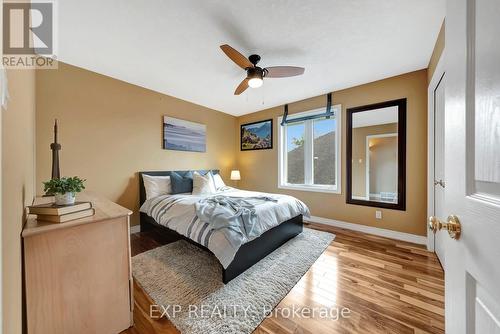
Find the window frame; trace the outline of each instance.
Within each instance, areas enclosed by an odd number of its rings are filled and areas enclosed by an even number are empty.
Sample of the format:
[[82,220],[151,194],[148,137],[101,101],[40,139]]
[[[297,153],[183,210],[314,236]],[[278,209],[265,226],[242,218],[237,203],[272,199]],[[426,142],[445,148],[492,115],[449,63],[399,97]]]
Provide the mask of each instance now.
[[[306,139],[304,149],[304,178],[305,184],[291,184],[286,182],[287,172],[287,152],[285,147],[287,130],[286,127],[281,126],[282,116],[278,117],[278,180],[278,189],[284,189],[317,192],[340,194],[342,193],[341,181],[342,177],[341,169],[342,165],[342,147],[341,143],[342,139],[342,105],[338,104],[332,106],[336,121],[335,142],[335,162],[336,170],[335,174],[336,185],[318,185],[312,184],[314,176],[314,158],[313,154],[314,150],[312,141]],[[288,116],[288,120],[300,117],[325,114],[325,107],[293,114]],[[313,131],[313,124],[314,120],[308,120],[311,124],[311,126],[304,125],[304,138],[311,138],[314,136]],[[309,155],[309,159],[305,158]]]

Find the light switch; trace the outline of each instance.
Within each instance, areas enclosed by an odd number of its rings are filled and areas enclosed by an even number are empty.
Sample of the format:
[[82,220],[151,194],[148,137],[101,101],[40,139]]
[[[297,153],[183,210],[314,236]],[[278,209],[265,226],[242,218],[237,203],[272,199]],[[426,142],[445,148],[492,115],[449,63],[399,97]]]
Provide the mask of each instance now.
[[378,210],[377,209],[375,215],[376,219],[382,219],[382,211]]

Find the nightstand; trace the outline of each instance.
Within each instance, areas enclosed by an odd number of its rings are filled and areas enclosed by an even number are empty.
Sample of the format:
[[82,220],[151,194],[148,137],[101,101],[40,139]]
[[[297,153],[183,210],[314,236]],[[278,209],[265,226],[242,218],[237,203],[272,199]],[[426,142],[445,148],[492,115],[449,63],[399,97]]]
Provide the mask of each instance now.
[[[108,200],[90,193],[82,193],[77,195],[79,201],[91,201],[96,212],[93,216],[62,223],[44,223],[36,221],[36,216],[30,216],[22,233],[24,249],[25,280],[28,334],[59,334],[118,333],[133,325],[133,307],[129,218],[132,212]],[[35,205],[52,201],[52,197],[40,197],[35,199]]]

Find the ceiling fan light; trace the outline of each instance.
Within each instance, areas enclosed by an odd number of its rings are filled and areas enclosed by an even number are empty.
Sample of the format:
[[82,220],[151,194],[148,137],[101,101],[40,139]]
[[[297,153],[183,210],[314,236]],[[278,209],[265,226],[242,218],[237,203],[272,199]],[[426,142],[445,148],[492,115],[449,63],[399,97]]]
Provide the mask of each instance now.
[[256,88],[261,87],[263,83],[263,80],[264,79],[256,77],[258,78],[251,78],[248,82],[248,86],[252,88]]

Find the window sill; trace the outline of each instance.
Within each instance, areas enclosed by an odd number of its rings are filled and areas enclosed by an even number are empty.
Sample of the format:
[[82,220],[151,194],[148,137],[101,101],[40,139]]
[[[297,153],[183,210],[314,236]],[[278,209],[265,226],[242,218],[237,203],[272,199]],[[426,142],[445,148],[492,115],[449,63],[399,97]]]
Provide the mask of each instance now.
[[316,192],[323,193],[341,194],[341,190],[336,188],[330,187],[299,185],[290,185],[286,184],[284,185],[278,185],[279,190],[280,189],[284,189],[302,191]]

